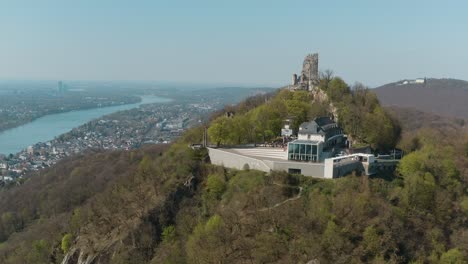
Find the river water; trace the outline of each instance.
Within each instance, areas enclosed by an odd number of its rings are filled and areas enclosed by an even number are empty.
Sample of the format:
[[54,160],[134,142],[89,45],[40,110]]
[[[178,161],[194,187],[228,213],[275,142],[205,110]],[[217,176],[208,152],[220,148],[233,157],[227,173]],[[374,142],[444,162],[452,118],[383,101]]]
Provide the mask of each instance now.
[[14,154],[26,148],[39,142],[46,142],[51,140],[58,136],[71,130],[96,118],[122,110],[126,110],[138,107],[143,104],[170,102],[170,99],[153,96],[142,96],[142,101],[139,103],[106,107],[84,110],[72,111],[63,113],[48,115],[37,119],[31,122],[15,128],[0,132],[0,154]]

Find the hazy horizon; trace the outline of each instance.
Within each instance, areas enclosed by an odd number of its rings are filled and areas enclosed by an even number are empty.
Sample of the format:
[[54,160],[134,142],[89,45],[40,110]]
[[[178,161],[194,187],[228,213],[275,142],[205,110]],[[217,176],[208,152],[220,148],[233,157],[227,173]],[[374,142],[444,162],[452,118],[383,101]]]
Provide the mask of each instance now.
[[[78,88],[88,84],[106,84],[110,85],[115,84],[120,84],[153,85],[159,85],[163,87],[154,87],[157,88],[162,88],[166,89],[175,86],[178,88],[202,89],[221,88],[237,88],[241,89],[256,88],[280,88],[290,84],[286,83],[277,85],[256,83],[240,83],[204,82],[176,81],[142,80],[54,80],[46,79],[42,80],[38,79],[0,79],[0,90],[3,88],[12,88],[4,85],[13,84],[26,85],[29,83],[39,83],[43,85],[47,85],[51,89],[55,89],[59,81],[61,81],[73,88]],[[370,88],[375,88],[392,83],[401,81],[421,78],[434,79],[448,79],[459,80],[468,82],[468,80],[446,77],[435,78],[428,76],[419,76],[412,78],[396,79],[387,83],[383,83],[371,86],[363,82],[356,81],[362,83]],[[349,83],[349,85],[353,85],[355,83]]]
[[16,81],[26,80],[101,81],[142,81],[278,87],[289,83],[292,74],[300,71],[303,59],[309,53],[319,52],[319,70],[331,69],[351,84],[357,81],[373,87],[400,80],[422,77],[468,79],[468,51],[468,36],[464,34],[468,25],[468,18],[464,14],[468,7],[468,3],[461,1],[442,3],[435,1],[393,1],[389,3],[377,3],[373,1],[341,1],[332,3],[304,1],[285,2],[281,1],[240,1],[225,3],[213,1],[181,1],[166,3],[151,1],[128,2],[124,1],[89,1],[69,2],[49,0],[45,1],[1,1],[0,6],[0,29],[4,37],[0,43],[0,79]]
[[24,85],[37,84],[55,89],[60,81],[72,87],[80,87],[86,85],[133,85],[131,84],[140,85],[148,85],[161,86],[161,88],[170,88],[171,86],[175,86],[179,88],[204,89],[217,88],[238,88],[242,89],[247,88],[281,88],[277,86],[265,84],[233,83],[212,82],[210,83],[206,82],[172,81],[144,80],[58,80],[42,79],[44,80],[36,79],[0,79],[0,89],[5,88],[10,88],[12,87],[7,85]]

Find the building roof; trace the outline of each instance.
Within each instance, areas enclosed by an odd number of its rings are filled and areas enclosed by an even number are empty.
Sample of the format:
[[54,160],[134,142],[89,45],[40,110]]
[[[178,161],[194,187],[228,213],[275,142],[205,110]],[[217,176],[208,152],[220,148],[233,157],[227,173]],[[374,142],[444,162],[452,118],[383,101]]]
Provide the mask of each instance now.
[[317,145],[321,142],[318,141],[306,140],[295,140],[291,142],[288,143],[301,144],[310,144]]
[[335,124],[335,122],[328,117],[318,117],[313,120],[317,125],[321,127],[332,124]]
[[302,123],[299,128],[299,134],[322,134],[322,135],[326,134],[327,130],[331,129],[336,127],[336,123],[328,117],[318,117],[313,120],[314,121],[306,122]]
[[318,127],[318,126],[315,122],[311,121],[312,122],[305,122],[300,125],[299,129],[299,133],[303,134],[304,133],[317,133]]

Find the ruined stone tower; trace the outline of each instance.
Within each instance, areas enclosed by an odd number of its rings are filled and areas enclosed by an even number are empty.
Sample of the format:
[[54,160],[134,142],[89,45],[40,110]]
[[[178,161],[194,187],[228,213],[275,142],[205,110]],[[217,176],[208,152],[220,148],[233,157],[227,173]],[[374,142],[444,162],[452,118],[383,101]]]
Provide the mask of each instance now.
[[295,90],[308,90],[310,91],[317,87],[319,82],[318,63],[318,53],[313,53],[315,54],[310,54],[306,56],[304,60],[301,74],[298,78],[296,74],[293,75],[292,85],[291,88]]

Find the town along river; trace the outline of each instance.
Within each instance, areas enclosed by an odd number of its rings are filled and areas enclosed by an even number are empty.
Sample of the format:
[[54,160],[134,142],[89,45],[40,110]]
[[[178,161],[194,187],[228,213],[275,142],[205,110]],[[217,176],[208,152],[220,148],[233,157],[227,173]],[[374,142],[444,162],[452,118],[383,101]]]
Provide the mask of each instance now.
[[51,140],[58,136],[71,130],[96,118],[119,111],[126,110],[138,107],[143,104],[158,103],[163,103],[171,100],[155,96],[142,96],[142,101],[138,103],[82,110],[61,113],[44,116],[24,125],[1,132],[0,133],[0,154],[7,155],[11,153],[14,154],[26,148],[39,142],[46,142]]

